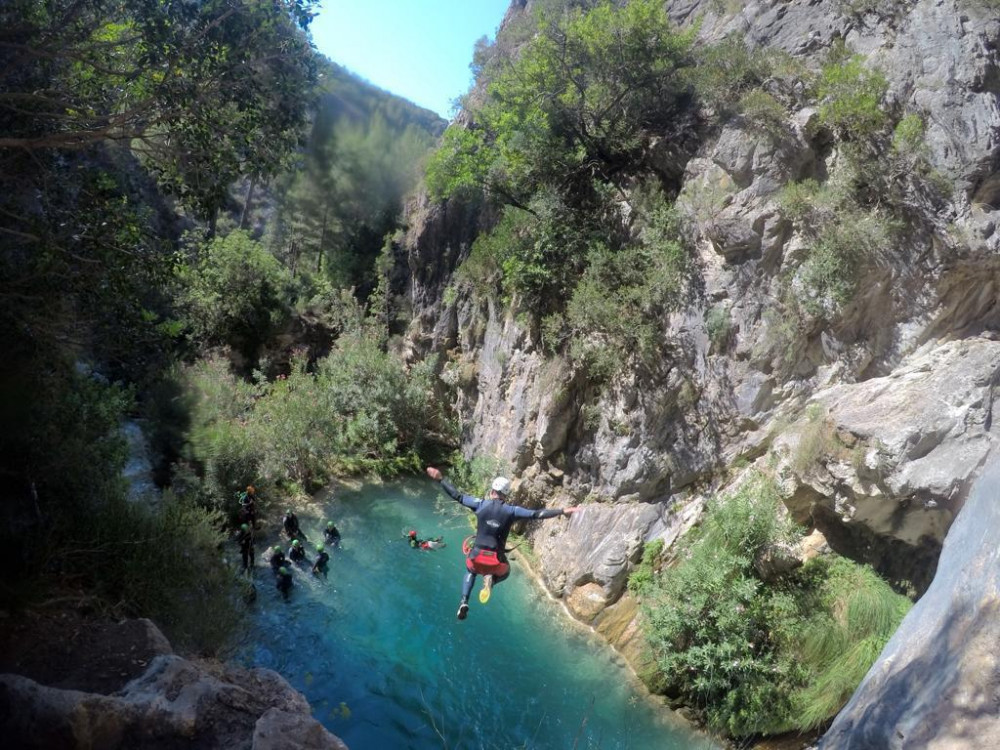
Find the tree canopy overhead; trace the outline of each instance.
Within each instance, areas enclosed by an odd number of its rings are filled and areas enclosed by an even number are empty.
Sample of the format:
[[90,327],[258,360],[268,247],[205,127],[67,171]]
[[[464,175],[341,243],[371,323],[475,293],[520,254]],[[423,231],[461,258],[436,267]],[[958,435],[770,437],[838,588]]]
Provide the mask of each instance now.
[[541,184],[554,185],[566,196],[595,179],[615,183],[619,174],[633,169],[649,136],[666,133],[677,118],[689,86],[678,72],[687,65],[694,31],[676,32],[658,0],[636,0],[622,7],[606,1],[589,10],[569,9],[554,20],[543,20],[537,32],[511,61],[500,56],[483,66],[487,93],[480,104],[470,104],[471,128],[453,125],[445,135],[444,144],[428,170],[430,189],[442,196],[470,188],[484,188],[503,203],[525,207]]
[[144,156],[164,187],[207,216],[214,214],[224,199],[226,189],[238,175],[251,172],[274,173],[299,136],[315,75],[314,55],[306,34],[316,0],[207,0],[198,3],[179,0],[11,0],[0,11],[0,152],[77,149],[109,141],[123,142]]

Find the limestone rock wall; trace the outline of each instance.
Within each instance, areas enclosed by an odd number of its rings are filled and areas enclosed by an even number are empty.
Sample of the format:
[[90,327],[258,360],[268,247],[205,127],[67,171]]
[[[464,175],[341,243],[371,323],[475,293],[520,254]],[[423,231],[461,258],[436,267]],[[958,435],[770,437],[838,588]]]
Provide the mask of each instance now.
[[[506,309],[499,299],[445,294],[452,274],[481,228],[491,224],[482,209],[416,202],[404,244],[411,273],[405,291],[413,312],[405,343],[411,358],[440,355],[442,392],[452,399],[464,426],[463,447],[467,455],[494,455],[511,464],[518,501],[534,505],[586,502],[589,512],[532,528],[542,580],[580,618],[623,645],[630,642],[621,612],[636,613],[624,586],[647,541],[674,539],[694,522],[705,496],[725,488],[733,462],[764,465],[781,479],[789,509],[844,554],[871,563],[918,594],[929,586],[945,538],[977,475],[994,455],[993,396],[1000,364],[1000,304],[1000,17],[978,0],[848,3],[831,0],[760,0],[739,4],[699,0],[674,0],[666,5],[678,25],[700,24],[699,35],[710,42],[737,31],[752,45],[780,49],[815,70],[836,40],[843,40],[888,78],[890,105],[923,117],[929,165],[955,189],[944,201],[916,195],[908,205],[908,229],[865,278],[859,293],[833,325],[814,325],[790,343],[781,341],[781,321],[772,315],[785,283],[810,250],[810,243],[782,213],[777,196],[787,183],[808,178],[824,180],[844,156],[816,130],[816,104],[801,91],[780,92],[793,105],[783,138],[776,140],[735,120],[703,135],[700,147],[685,162],[677,204],[689,220],[696,272],[687,306],[662,321],[662,359],[654,374],[627,373],[597,392],[565,362],[548,358],[540,351],[538,331]],[[710,335],[710,313],[728,321],[725,337]]]

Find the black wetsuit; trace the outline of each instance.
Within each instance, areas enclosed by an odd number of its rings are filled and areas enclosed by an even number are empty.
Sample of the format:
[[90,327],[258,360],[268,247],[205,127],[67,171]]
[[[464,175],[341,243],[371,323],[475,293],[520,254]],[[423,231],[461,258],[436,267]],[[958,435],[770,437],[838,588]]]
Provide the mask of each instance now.
[[239,515],[241,523],[248,523],[251,527],[255,526],[257,516],[254,498],[244,493],[240,500],[240,511]]
[[302,536],[297,517],[294,513],[286,514],[283,519],[283,527],[289,538],[302,538]]
[[254,545],[254,536],[252,530],[244,531],[240,530],[237,540],[240,547],[243,571],[249,571],[253,569],[255,552]]
[[270,560],[270,564],[273,570],[277,573],[278,570],[286,561],[284,553],[279,550],[272,553]]
[[[468,558],[473,559],[482,550],[495,552],[498,562],[507,563],[505,551],[506,541],[514,521],[520,519],[546,519],[562,515],[562,509],[531,509],[509,504],[497,499],[481,499],[460,493],[447,480],[442,480],[441,485],[445,492],[456,501],[473,511],[477,517],[477,529],[474,543]],[[462,602],[467,600],[475,581],[476,573],[468,569],[463,581]],[[505,574],[494,576],[494,584],[501,582],[509,576],[509,565]]]
[[276,578],[276,585],[281,594],[287,601],[293,584],[291,572],[287,572],[283,574],[279,571]]
[[324,551],[317,553],[317,557],[313,565],[312,570],[313,574],[322,573],[325,577],[327,570],[327,565],[330,558],[328,554]]
[[297,562],[305,560],[306,558],[304,547],[300,546],[293,546],[289,548],[287,556],[290,560]]
[[324,537],[326,542],[333,545],[339,544],[341,537],[339,530],[335,527],[327,527],[324,531]]

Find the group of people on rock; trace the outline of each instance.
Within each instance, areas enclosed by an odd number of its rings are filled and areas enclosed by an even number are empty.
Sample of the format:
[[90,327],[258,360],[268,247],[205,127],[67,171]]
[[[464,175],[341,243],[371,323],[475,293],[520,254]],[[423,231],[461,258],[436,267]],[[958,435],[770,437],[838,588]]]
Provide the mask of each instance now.
[[[288,599],[293,586],[292,566],[304,566],[310,563],[304,544],[306,537],[293,510],[288,508],[282,520],[282,529],[291,541],[286,553],[278,544],[269,548],[268,562],[275,576],[276,586],[284,599]],[[251,577],[255,568],[255,533],[258,528],[255,489],[251,484],[245,491],[237,493],[240,505],[238,516],[240,525],[235,534],[241,556],[241,573]],[[312,574],[327,579],[330,556],[326,548],[340,545],[341,535],[334,522],[329,519],[323,531],[325,543],[316,543],[315,548],[316,554],[310,568]]]

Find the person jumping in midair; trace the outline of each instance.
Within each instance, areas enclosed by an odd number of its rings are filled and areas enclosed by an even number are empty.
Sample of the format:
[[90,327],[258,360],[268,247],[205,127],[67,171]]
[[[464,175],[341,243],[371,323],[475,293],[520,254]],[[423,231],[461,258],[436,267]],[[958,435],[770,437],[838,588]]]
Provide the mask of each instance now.
[[484,575],[484,587],[479,600],[484,603],[488,600],[492,587],[510,576],[510,567],[505,554],[506,540],[515,519],[546,519],[578,512],[580,508],[571,506],[560,509],[530,509],[506,503],[511,486],[509,480],[503,477],[495,478],[487,497],[482,499],[462,494],[443,478],[441,471],[434,467],[427,467],[426,472],[431,479],[440,482],[446,494],[475,513],[477,518],[477,531],[466,557],[466,572],[463,583],[460,605],[457,614],[459,620],[466,619],[468,612],[468,599],[474,585],[477,574]]

